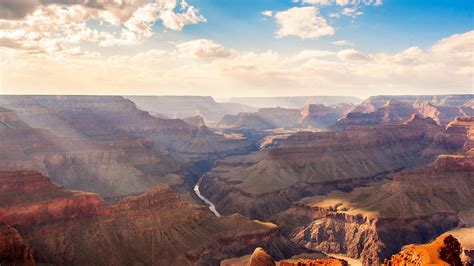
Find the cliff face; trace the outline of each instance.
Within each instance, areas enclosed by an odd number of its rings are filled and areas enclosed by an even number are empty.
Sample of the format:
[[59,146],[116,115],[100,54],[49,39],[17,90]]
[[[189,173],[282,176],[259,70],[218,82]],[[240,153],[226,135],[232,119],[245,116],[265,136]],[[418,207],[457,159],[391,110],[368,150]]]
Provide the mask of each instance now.
[[227,159],[217,163],[214,169],[206,174],[202,181],[201,190],[203,194],[217,204],[217,209],[223,213],[240,212],[249,216],[264,219],[291,206],[292,202],[306,196],[322,194],[334,189],[348,190],[378,179],[391,172],[432,161],[438,150],[431,148],[434,138],[444,130],[431,120],[415,117],[405,124],[365,128],[361,127],[347,132],[327,132],[313,133],[303,132],[292,135],[277,148],[270,149],[266,155],[260,156],[252,155]]
[[0,257],[2,263],[10,261],[33,262],[33,258],[39,264],[98,265],[121,265],[139,263],[157,265],[177,265],[198,264],[213,265],[222,259],[245,254],[257,246],[265,247],[274,256],[279,258],[291,255],[300,249],[281,236],[277,227],[272,224],[252,221],[240,215],[221,217],[214,217],[202,208],[183,200],[166,185],[159,185],[141,195],[127,197],[114,204],[105,203],[95,194],[67,190],[54,184],[47,178],[36,172],[24,171],[20,172],[0,172],[0,189],[0,250],[5,250]]
[[471,153],[463,155],[441,155],[432,165],[399,173],[391,180],[373,184],[368,187],[357,188],[348,193],[336,191],[324,196],[306,198],[294,204],[292,208],[274,217],[276,223],[282,225],[282,230],[291,238],[298,243],[329,253],[343,253],[354,258],[361,258],[365,264],[378,264],[400,249],[404,245],[411,243],[424,243],[440,234],[460,225],[469,225],[473,223],[468,213],[472,212],[472,199],[474,195],[474,158]]
[[163,119],[154,117],[138,109],[132,102],[121,97],[105,96],[1,96],[0,105],[12,108],[18,114],[1,112],[4,121],[0,125],[0,133],[4,137],[0,141],[0,165],[5,169],[32,169],[51,176],[54,181],[72,188],[95,192],[105,196],[118,196],[145,191],[160,182],[176,183],[168,178],[168,174],[177,174],[185,178],[177,183],[186,182],[193,164],[200,161],[211,161],[220,156],[245,152],[251,148],[249,143],[244,140],[228,139],[222,136],[215,134],[205,127],[198,128],[177,119]]
[[288,109],[279,107],[273,108],[263,108],[254,113],[240,113],[237,115],[227,115],[223,117],[218,126],[223,128],[246,129],[260,130],[264,129],[287,128],[305,128],[309,127],[324,128],[336,122],[339,117],[348,109],[350,105],[342,104],[335,106],[327,106],[320,104],[309,104],[300,109]]
[[473,116],[474,112],[473,99],[472,95],[447,95],[445,96],[379,96],[371,97],[347,112],[345,116],[340,119],[333,125],[328,128],[334,130],[343,130],[355,126],[361,126],[397,123],[408,119],[412,114],[416,114],[422,117],[427,117],[431,118],[441,125],[445,125],[456,117],[461,116]]

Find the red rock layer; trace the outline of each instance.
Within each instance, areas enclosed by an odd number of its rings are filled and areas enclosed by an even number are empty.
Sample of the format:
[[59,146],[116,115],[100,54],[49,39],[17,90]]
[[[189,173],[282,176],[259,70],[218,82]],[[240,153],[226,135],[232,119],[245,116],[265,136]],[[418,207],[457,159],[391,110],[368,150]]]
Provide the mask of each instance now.
[[221,217],[214,217],[203,208],[182,200],[168,185],[159,185],[141,195],[127,197],[114,204],[108,204],[95,194],[67,190],[50,182],[47,178],[36,172],[24,171],[20,172],[0,172],[0,226],[8,228],[0,232],[0,250],[8,251],[0,262],[14,261],[31,261],[32,256],[38,264],[73,265],[119,265],[136,264],[165,265],[212,264],[229,257],[240,256],[257,246],[263,246],[279,258],[292,255],[298,248],[280,235],[278,228],[274,225],[255,222],[240,215]]
[[23,239],[16,229],[11,227],[5,226],[0,225],[0,263],[8,265],[15,265],[30,266],[35,264],[33,257],[33,251],[29,246],[28,242]]

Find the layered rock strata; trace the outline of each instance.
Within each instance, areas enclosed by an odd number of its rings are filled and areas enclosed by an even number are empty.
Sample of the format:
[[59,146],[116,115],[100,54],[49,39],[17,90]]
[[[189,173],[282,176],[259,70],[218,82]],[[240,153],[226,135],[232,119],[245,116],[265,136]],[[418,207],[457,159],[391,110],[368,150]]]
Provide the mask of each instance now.
[[277,258],[287,257],[302,250],[281,236],[275,224],[252,221],[240,215],[221,217],[214,217],[203,208],[183,200],[166,185],[159,185],[143,194],[127,197],[114,204],[106,203],[96,194],[68,190],[52,183],[48,178],[36,172],[23,171],[19,172],[0,172],[0,250],[7,251],[0,256],[2,264],[11,261],[34,262],[39,264],[72,265],[117,265],[134,264],[165,265],[214,265],[223,259],[246,254],[258,246],[262,246]]

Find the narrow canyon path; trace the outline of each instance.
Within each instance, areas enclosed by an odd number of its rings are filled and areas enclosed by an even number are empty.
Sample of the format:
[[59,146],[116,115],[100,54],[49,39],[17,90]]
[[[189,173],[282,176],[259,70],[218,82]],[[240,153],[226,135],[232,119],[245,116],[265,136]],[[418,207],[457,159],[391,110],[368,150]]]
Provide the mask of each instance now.
[[194,191],[197,196],[206,203],[209,207],[208,207],[215,216],[219,217],[221,216],[218,211],[217,211],[214,203],[213,203],[205,197],[200,193],[199,186],[201,182],[201,179],[199,179],[199,180],[194,187]]

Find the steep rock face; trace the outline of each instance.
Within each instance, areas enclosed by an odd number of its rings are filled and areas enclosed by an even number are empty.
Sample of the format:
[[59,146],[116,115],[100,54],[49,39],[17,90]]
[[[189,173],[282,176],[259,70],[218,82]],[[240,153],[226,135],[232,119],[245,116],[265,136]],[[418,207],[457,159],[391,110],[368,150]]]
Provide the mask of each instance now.
[[350,106],[342,104],[332,107],[319,104],[310,104],[300,109],[288,109],[279,107],[273,108],[263,108],[254,113],[240,113],[237,115],[227,115],[223,117],[218,126],[224,128],[252,129],[256,130],[280,128],[304,128],[308,127],[325,128],[329,125],[335,123],[342,114]]
[[138,263],[156,265],[216,265],[220,260],[230,257],[240,256],[259,246],[265,247],[273,256],[280,258],[291,256],[295,252],[302,250],[281,236],[278,227],[272,224],[252,221],[240,215],[221,217],[214,217],[204,209],[182,199],[166,185],[159,185],[141,195],[127,197],[114,204],[107,204],[94,194],[67,190],[50,182],[47,178],[36,172],[23,171],[21,172],[0,172],[0,224],[8,229],[0,231],[0,248],[9,251],[4,261],[34,258],[38,264],[99,265],[121,265]]
[[175,184],[175,180],[169,180],[169,174],[178,174],[187,180],[188,168],[198,161],[211,160],[220,156],[244,152],[251,149],[250,144],[244,140],[234,140],[215,134],[205,127],[197,128],[177,119],[160,119],[136,108],[134,103],[121,97],[108,96],[1,96],[0,105],[14,109],[18,114],[20,122],[4,122],[0,126],[0,132],[4,137],[0,143],[0,163],[8,169],[32,169],[50,175],[54,181],[72,188],[95,192],[105,196],[118,196],[145,191],[160,182]]
[[436,121],[438,124],[445,125],[456,117],[461,116],[470,116],[474,115],[473,95],[442,95],[440,96],[377,96],[371,97],[360,104],[354,107],[350,110],[340,119],[335,124],[328,127],[333,130],[344,130],[354,126],[377,125],[395,123],[406,120],[413,114],[417,114],[423,117],[429,117]]
[[348,193],[336,191],[324,196],[306,198],[295,204],[288,210],[274,217],[276,223],[282,225],[282,230],[293,240],[309,247],[331,253],[343,253],[354,258],[362,258],[365,264],[378,264],[396,252],[404,245],[411,243],[424,243],[438,235],[454,227],[473,223],[470,216],[464,214],[473,212],[472,199],[474,195],[474,159],[472,152],[464,155],[442,155],[431,165],[399,173],[391,180],[373,184],[368,187],[357,188]]
[[260,153],[241,157],[229,158],[217,163],[213,170],[207,173],[202,180],[200,191],[215,204],[219,212],[226,213],[240,212],[251,217],[264,219],[291,206],[292,202],[306,196],[322,194],[334,189],[348,190],[380,178],[388,173],[408,167],[430,162],[439,150],[431,148],[433,139],[444,130],[431,119],[422,119],[416,116],[404,124],[373,127],[362,127],[344,132],[297,133],[291,136],[278,147],[271,149],[266,153]]
[[397,254],[393,255],[390,259],[383,264],[389,266],[414,265],[445,265],[462,266],[461,255],[461,245],[457,239],[451,235],[446,234],[439,237],[431,243],[423,245],[414,245],[406,248]]

